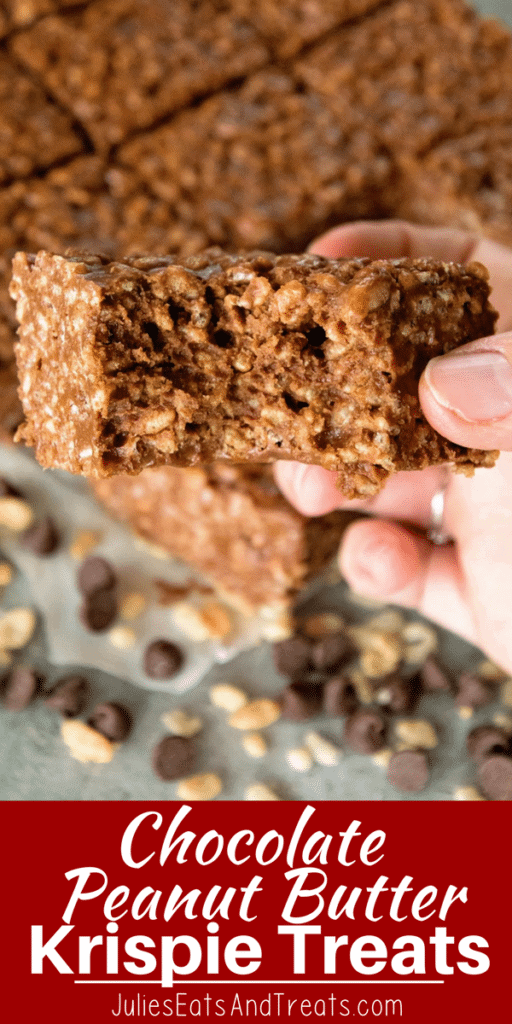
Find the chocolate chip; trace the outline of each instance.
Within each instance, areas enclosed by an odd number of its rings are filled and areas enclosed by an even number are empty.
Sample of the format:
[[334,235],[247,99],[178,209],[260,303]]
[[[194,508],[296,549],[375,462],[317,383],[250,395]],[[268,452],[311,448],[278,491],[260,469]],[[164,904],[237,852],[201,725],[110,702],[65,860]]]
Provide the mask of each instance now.
[[77,585],[79,590],[84,596],[89,597],[100,591],[112,590],[116,583],[116,575],[113,567],[109,561],[102,557],[98,556],[92,556],[84,560],[79,569],[77,576]]
[[158,777],[164,781],[170,781],[188,776],[193,771],[195,759],[195,744],[188,738],[177,736],[166,736],[155,745],[152,754],[152,764],[153,770]]
[[280,699],[282,717],[294,721],[304,721],[320,713],[323,693],[323,685],[319,683],[296,681],[289,684],[282,693]]
[[426,753],[422,750],[404,750],[393,754],[390,759],[387,771],[387,779],[394,787],[404,792],[419,792],[425,788],[429,780],[429,767]]
[[493,699],[495,692],[495,688],[475,674],[471,673],[464,673],[459,678],[457,682],[457,692],[455,701],[456,707],[467,707],[476,708],[484,705],[488,703]]
[[183,663],[183,655],[180,649],[172,642],[162,639],[158,639],[150,643],[145,649],[143,663],[145,672],[150,678],[159,679],[168,679],[175,675],[179,670]]
[[424,691],[431,692],[448,691],[452,689],[452,683],[450,678],[434,657],[429,657],[420,670],[420,677]]
[[326,635],[315,643],[312,652],[312,659],[314,667],[318,670],[327,672],[336,670],[353,656],[354,650],[347,636],[341,632]]
[[356,708],[358,704],[358,700],[355,688],[353,684],[349,678],[341,675],[330,678],[326,683],[323,689],[323,710],[328,716],[335,717],[351,714]]
[[114,702],[106,702],[96,705],[87,723],[112,742],[122,742],[128,735],[132,726],[132,717],[129,711],[123,706]]
[[492,800],[512,800],[512,757],[502,754],[492,754],[481,762],[478,771],[478,780],[485,795]]
[[97,591],[87,596],[80,608],[79,613],[80,620],[85,627],[92,631],[99,632],[108,628],[116,618],[118,610],[117,601],[115,595],[111,589]]
[[55,551],[59,543],[59,536],[53,519],[49,516],[45,517],[37,521],[26,530],[25,530],[20,539],[20,542],[23,547],[35,554],[43,557],[51,554]]
[[21,665],[14,667],[2,682],[1,687],[2,701],[5,708],[12,711],[20,711],[26,708],[35,695],[39,685],[39,678],[37,674],[33,669]]
[[71,675],[59,679],[45,697],[45,704],[52,709],[57,711],[66,718],[72,718],[82,713],[86,705],[89,694],[89,683],[85,678],[78,675]]
[[273,652],[274,662],[278,672],[292,679],[298,678],[306,672],[312,667],[311,659],[312,649],[312,643],[305,638],[298,636],[295,636],[278,642],[273,645]]
[[508,750],[509,742],[507,734],[504,730],[496,726],[489,724],[485,724],[474,728],[468,735],[466,739],[466,743],[468,754],[477,764],[491,754],[496,753],[506,753]]
[[421,680],[418,674],[408,679],[404,679],[394,674],[382,681],[379,690],[379,703],[393,713],[399,714],[412,711],[418,703],[421,696],[422,689]]
[[4,478],[0,476],[0,498],[7,497],[22,497],[21,492],[16,488],[8,481]]
[[376,752],[385,745],[386,722],[382,714],[372,708],[360,708],[350,715],[345,724],[344,734],[346,742],[353,750],[363,754],[371,754]]

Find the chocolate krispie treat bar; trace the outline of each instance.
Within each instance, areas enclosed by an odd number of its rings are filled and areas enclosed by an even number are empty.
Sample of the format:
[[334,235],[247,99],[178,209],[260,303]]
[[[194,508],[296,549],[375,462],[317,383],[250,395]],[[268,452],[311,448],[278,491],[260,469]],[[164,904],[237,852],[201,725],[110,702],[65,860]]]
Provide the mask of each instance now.
[[271,43],[273,49],[282,58],[290,57],[305,45],[317,39],[336,26],[361,17],[387,0],[284,0],[240,0],[240,4],[244,6],[255,25]]
[[117,161],[144,180],[149,190],[167,204],[172,223],[178,218],[206,234],[210,242],[231,249],[265,248],[278,253],[302,252],[316,234],[341,221],[381,216],[387,211],[380,202],[393,168],[387,150],[369,133],[358,108],[347,109],[342,118],[330,110],[322,97],[305,87],[299,88],[293,76],[272,68],[254,74],[237,89],[226,90],[185,111],[151,133],[143,133],[120,148]]
[[292,508],[275,485],[270,466],[238,466],[218,463],[205,468],[183,469],[168,466],[146,470],[136,477],[125,475],[94,481],[95,494],[117,518],[127,523],[141,536],[165,549],[205,574],[228,599],[242,610],[250,612],[260,609],[285,607],[292,603],[302,587],[334,557],[347,519],[347,513],[336,512],[310,520]]
[[23,63],[41,78],[48,90],[81,121],[97,149],[102,151],[119,142],[136,129],[144,128],[188,105],[199,95],[207,94],[263,65],[270,58],[268,49],[236,0],[143,0],[97,0],[81,10],[44,18],[32,28],[13,37],[12,50]]
[[26,176],[36,171],[80,152],[83,147],[82,140],[76,132],[71,118],[54,103],[48,100],[42,88],[11,59],[4,53],[0,53],[0,107],[1,111],[0,150],[0,186],[10,180]]
[[368,259],[327,260],[316,256],[277,256],[261,253],[233,257],[214,249],[194,257],[133,257],[119,263],[100,256],[56,256],[43,252],[34,257],[20,252],[14,259],[12,290],[20,323],[17,363],[26,422],[16,435],[34,447],[40,463],[98,478],[164,464],[191,466],[224,459],[234,462],[268,462],[280,457],[337,469],[343,491],[349,497],[374,495],[392,472],[450,461],[463,470],[494,463],[494,454],[459,448],[436,434],[423,418],[417,394],[419,377],[428,360],[465,342],[492,333],[496,315],[488,300],[487,272],[479,263],[464,267],[427,259],[372,262]]
[[360,21],[339,28],[295,61],[294,72],[306,87],[318,94],[341,123],[350,122],[358,111],[373,142],[389,153],[394,170],[380,197],[388,215],[408,217],[421,223],[450,224],[495,237],[512,245],[511,197],[512,193],[512,40],[510,30],[495,20],[480,18],[464,0],[392,0]]

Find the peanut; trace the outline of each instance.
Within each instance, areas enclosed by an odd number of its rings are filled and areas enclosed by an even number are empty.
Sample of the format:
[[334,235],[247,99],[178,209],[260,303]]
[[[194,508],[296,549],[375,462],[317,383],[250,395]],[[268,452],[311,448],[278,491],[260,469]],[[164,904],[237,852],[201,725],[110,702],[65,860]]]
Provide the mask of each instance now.
[[191,737],[197,734],[203,728],[203,722],[200,718],[191,715],[183,709],[176,708],[171,711],[166,713],[161,716],[162,723],[175,735],[185,737]]
[[61,737],[69,749],[71,756],[82,763],[93,763],[104,764],[110,762],[115,751],[115,745],[95,729],[79,721],[73,720],[65,720],[61,726]]
[[240,688],[233,684],[227,683],[217,683],[211,687],[209,691],[210,699],[214,705],[228,712],[236,712],[248,704],[248,699],[246,695]]
[[229,725],[234,728],[242,730],[257,730],[273,724],[280,716],[280,708],[276,701],[266,698],[262,698],[245,705],[230,716],[229,721]]
[[188,800],[206,801],[213,799],[221,793],[222,789],[222,782],[218,775],[211,773],[204,773],[179,781],[177,788],[177,795],[179,799]]

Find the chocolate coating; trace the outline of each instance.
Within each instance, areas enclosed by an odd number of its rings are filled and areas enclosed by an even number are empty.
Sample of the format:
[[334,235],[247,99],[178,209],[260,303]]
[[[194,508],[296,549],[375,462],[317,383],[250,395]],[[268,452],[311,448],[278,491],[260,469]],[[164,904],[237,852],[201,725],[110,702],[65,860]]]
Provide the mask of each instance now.
[[360,708],[350,715],[345,724],[344,735],[347,744],[355,751],[362,754],[373,754],[385,745],[386,721],[382,714],[373,708]]
[[312,655],[313,665],[317,670],[327,672],[336,670],[349,660],[352,656],[353,652],[353,648],[348,638],[343,632],[327,634],[314,644]]
[[278,642],[273,645],[273,654],[275,666],[280,673],[291,678],[298,678],[306,672],[312,667],[312,652],[313,644],[307,639],[300,636],[294,636]]
[[485,795],[491,800],[512,800],[512,757],[502,754],[492,754],[483,760],[478,769],[478,780]]
[[85,559],[79,569],[77,576],[77,585],[79,590],[84,596],[88,597],[100,591],[112,589],[116,583],[116,575],[113,567],[108,560],[100,556],[92,556]]
[[421,792],[429,782],[429,767],[426,753],[422,750],[404,750],[393,754],[389,762],[387,773],[387,779],[394,787],[404,792]]
[[358,698],[354,687],[350,679],[342,675],[330,678],[326,683],[323,690],[323,710],[328,716],[335,717],[351,714],[356,708],[358,704]]
[[20,541],[22,546],[36,555],[44,557],[53,553],[57,548],[59,544],[59,535],[54,521],[50,516],[46,516],[34,522],[22,535]]
[[293,721],[304,721],[320,713],[323,693],[323,687],[321,683],[297,681],[292,683],[281,693],[281,711],[282,717]]
[[23,497],[20,491],[12,485],[9,481],[2,477],[0,477],[0,498],[7,497]]
[[112,742],[121,742],[127,738],[132,726],[132,716],[126,707],[115,702],[104,702],[96,705],[87,723]]
[[19,665],[13,668],[3,680],[0,689],[3,705],[7,710],[16,711],[20,711],[27,707],[37,692],[39,681],[38,676],[35,671],[31,668]]
[[195,760],[195,744],[188,738],[177,736],[166,736],[157,743],[152,752],[152,766],[155,774],[164,781],[170,781],[187,776],[193,771]]
[[90,688],[87,679],[78,675],[71,675],[59,679],[45,697],[45,704],[50,708],[57,711],[65,718],[71,718],[80,715],[85,708],[89,695]]
[[397,675],[393,675],[381,681],[382,690],[386,691],[386,700],[382,700],[382,705],[390,711],[394,713],[399,714],[412,711],[418,703],[421,696],[422,687],[419,675],[414,676],[408,680],[404,679]]
[[452,683],[446,671],[442,668],[434,657],[430,656],[421,668],[419,673],[424,691],[430,692],[449,691],[452,687]]
[[90,630],[96,632],[100,632],[106,629],[113,623],[117,616],[118,608],[116,597],[112,590],[108,589],[95,592],[87,596],[80,608],[79,613],[80,620],[85,627]]
[[455,701],[457,707],[462,707],[466,706],[476,708],[483,706],[488,703],[494,698],[496,688],[475,674],[471,673],[463,673],[459,678],[457,682],[457,691]]
[[509,745],[509,740],[506,731],[491,724],[484,724],[473,729],[468,735],[466,739],[466,743],[468,754],[475,762],[479,763],[492,753],[507,753]]
[[145,649],[143,663],[145,672],[150,678],[159,679],[168,679],[175,675],[180,669],[183,663],[183,656],[182,652],[178,646],[171,642],[163,639],[158,639],[151,642]]

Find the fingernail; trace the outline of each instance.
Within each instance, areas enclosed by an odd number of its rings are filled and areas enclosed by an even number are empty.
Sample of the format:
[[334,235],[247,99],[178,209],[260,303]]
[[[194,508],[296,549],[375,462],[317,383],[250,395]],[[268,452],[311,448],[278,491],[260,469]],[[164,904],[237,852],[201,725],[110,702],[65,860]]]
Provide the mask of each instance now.
[[501,419],[512,413],[512,367],[504,355],[495,351],[481,351],[477,352],[452,353],[432,359],[425,370],[425,380],[438,403],[469,422],[483,422]]

